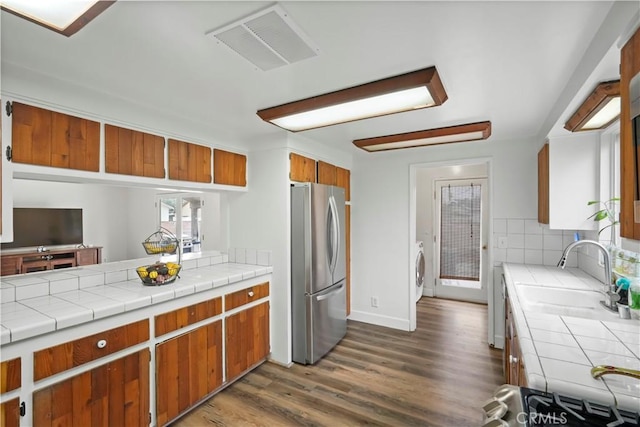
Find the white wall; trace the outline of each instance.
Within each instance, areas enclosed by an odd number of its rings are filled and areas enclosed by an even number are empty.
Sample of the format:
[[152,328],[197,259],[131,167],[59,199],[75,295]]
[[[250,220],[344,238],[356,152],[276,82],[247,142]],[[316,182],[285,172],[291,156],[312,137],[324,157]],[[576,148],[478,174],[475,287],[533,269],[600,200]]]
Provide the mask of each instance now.
[[[411,245],[410,234],[416,224],[410,223],[410,165],[417,164],[491,157],[492,165],[491,187],[493,216],[501,218],[535,218],[537,213],[537,153],[541,145],[540,141],[523,139],[516,141],[490,141],[462,143],[371,154],[364,153],[355,157],[352,175],[352,318],[406,330],[410,330],[410,316],[409,297],[411,265],[410,252]],[[372,308],[370,302],[372,296],[378,296],[379,308]],[[493,274],[489,272],[489,283],[493,282]]]

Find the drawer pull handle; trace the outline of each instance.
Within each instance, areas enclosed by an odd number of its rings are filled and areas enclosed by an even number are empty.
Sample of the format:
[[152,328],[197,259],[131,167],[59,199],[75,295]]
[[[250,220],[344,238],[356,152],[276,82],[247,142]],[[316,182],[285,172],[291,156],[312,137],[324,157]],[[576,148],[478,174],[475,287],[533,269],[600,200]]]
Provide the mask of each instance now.
[[107,343],[107,341],[103,339],[97,342],[97,347],[100,349],[102,349],[106,347]]
[[248,294],[249,297],[253,297],[254,296],[254,292],[253,291],[249,291]]
[[518,358],[513,356],[514,355],[509,355],[509,359],[510,363],[515,364],[519,363],[518,362]]

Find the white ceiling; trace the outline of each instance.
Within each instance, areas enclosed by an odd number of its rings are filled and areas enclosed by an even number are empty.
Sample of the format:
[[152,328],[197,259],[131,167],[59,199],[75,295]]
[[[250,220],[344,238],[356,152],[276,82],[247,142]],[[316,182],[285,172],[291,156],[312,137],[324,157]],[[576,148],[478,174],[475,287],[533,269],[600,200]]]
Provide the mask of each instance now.
[[[302,132],[305,136],[336,148],[356,152],[350,141],[355,139],[488,120],[493,124],[492,140],[537,136],[611,8],[612,3],[600,1],[539,2],[503,1],[496,2],[374,1],[318,1],[280,2],[283,8],[321,50],[320,56],[266,72],[257,68],[204,34],[269,6],[274,2],[212,1],[119,1],[70,39],[2,11],[1,18],[1,66],[31,70],[129,100],[153,110],[194,121],[211,130],[212,140],[221,137],[248,148],[284,130],[263,122],[254,114],[260,109],[435,65],[450,98],[442,106]],[[616,73],[616,53],[607,55],[609,65],[600,66],[602,74]]]

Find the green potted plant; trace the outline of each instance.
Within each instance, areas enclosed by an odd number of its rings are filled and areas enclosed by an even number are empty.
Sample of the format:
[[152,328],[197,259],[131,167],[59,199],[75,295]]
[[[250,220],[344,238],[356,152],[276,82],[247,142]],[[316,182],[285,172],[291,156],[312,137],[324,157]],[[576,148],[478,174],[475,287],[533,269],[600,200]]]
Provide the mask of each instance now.
[[605,220],[609,222],[598,230],[598,237],[605,230],[609,228],[611,235],[610,244],[615,246],[615,226],[620,223],[616,216],[617,215],[616,204],[620,201],[620,197],[614,197],[604,201],[595,200],[587,202],[587,206],[596,205],[601,208],[588,218],[593,218],[594,221],[599,222]]

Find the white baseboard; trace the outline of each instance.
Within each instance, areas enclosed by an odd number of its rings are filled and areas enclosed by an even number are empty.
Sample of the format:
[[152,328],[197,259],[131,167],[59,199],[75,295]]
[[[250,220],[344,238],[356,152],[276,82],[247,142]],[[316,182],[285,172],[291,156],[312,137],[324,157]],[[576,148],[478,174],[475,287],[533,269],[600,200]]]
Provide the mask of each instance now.
[[380,315],[367,312],[356,311],[352,310],[348,318],[352,320],[401,330],[409,331],[410,324],[408,319],[403,319]]
[[283,367],[288,368],[292,367],[295,364],[292,362],[285,363],[272,358],[270,355],[267,361]]

